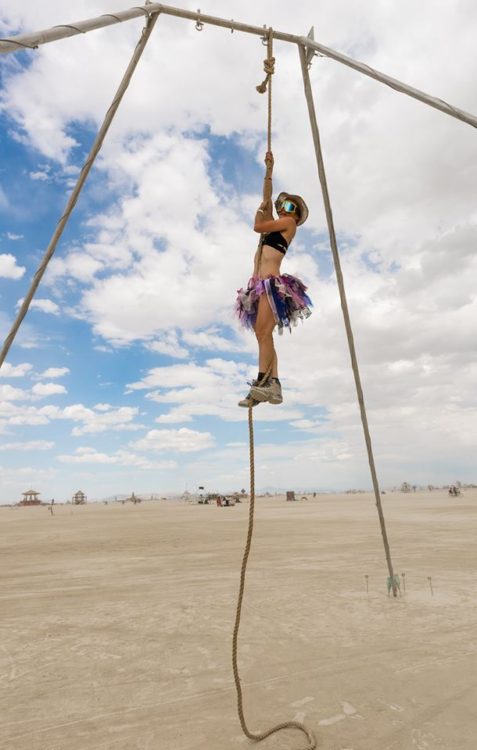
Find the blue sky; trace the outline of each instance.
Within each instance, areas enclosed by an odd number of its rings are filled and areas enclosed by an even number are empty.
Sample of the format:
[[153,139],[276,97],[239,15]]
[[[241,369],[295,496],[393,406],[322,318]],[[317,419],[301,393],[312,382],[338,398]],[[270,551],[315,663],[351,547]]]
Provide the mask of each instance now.
[[[31,485],[46,499],[66,500],[80,488],[92,499],[127,493],[194,491],[199,485],[226,492],[248,486],[247,413],[236,407],[257,367],[254,337],[239,329],[233,314],[235,290],[247,282],[257,241],[251,225],[260,196],[266,120],[266,100],[254,91],[263,77],[261,40],[210,28],[198,35],[186,21],[161,17],[32,307],[0,373],[0,502],[15,502]],[[348,295],[381,485],[475,481],[476,403],[475,183],[476,131],[330,61],[316,58],[311,70]],[[311,215],[287,254],[284,270],[304,278],[316,306],[307,323],[277,339],[285,404],[256,408],[257,487],[340,489],[371,486],[316,172],[296,49],[277,43],[274,106],[275,195],[282,188],[305,195]],[[140,33],[142,20],[52,44],[31,53],[3,56],[0,108],[0,328],[4,338],[23,298]],[[432,35],[424,9],[407,2],[405,11],[329,0],[320,11],[320,40],[471,112],[477,112],[472,27],[477,11],[467,2],[432,15]],[[2,37],[130,7],[125,1],[81,0],[71,16],[60,1],[7,3],[0,16]],[[318,21],[314,4],[306,1],[293,14],[287,3],[231,3],[227,13],[242,20],[303,34]],[[221,16],[220,3],[214,0],[204,12]]]

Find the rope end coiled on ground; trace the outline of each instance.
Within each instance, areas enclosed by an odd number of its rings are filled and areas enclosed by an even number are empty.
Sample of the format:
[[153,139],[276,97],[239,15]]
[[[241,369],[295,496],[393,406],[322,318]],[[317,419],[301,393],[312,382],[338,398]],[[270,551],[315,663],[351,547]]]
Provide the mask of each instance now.
[[306,736],[308,744],[300,750],[316,750],[317,742],[313,733],[302,723],[295,721],[287,721],[274,726],[265,732],[253,732],[248,729],[243,710],[243,696],[238,667],[238,638],[245,585],[246,569],[252,541],[254,523],[255,489],[254,446],[254,439],[252,406],[249,406],[248,411],[250,466],[250,500],[248,526],[247,534],[240,575],[240,581],[233,636],[232,658],[234,679],[237,696],[237,709],[242,730],[248,739],[258,742],[281,730],[290,729],[300,731]]

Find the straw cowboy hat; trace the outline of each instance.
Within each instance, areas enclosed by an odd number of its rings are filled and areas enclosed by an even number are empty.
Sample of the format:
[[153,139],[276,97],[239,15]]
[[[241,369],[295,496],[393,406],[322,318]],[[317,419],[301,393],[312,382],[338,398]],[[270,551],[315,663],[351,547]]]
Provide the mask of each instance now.
[[275,202],[275,207],[277,211],[284,200],[290,200],[297,204],[299,208],[300,212],[300,217],[297,223],[298,226],[304,223],[308,217],[309,212],[304,200],[299,196],[294,194],[290,194],[286,192],[281,192],[278,196]]

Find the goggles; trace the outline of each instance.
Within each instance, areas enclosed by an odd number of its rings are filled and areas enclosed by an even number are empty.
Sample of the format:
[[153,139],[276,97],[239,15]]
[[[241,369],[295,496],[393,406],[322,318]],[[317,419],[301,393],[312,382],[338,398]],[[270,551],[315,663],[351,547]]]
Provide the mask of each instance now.
[[292,201],[288,199],[284,199],[280,205],[279,210],[283,210],[288,213],[296,213],[298,208],[296,204]]

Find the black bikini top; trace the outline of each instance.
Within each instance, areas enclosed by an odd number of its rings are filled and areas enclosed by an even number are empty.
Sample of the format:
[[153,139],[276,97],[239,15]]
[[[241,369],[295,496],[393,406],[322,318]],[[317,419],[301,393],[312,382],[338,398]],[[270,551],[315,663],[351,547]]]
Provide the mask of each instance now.
[[272,247],[276,249],[284,255],[287,251],[289,245],[287,241],[283,236],[281,232],[277,231],[273,231],[269,233],[264,235],[262,242],[262,246],[265,245]]

